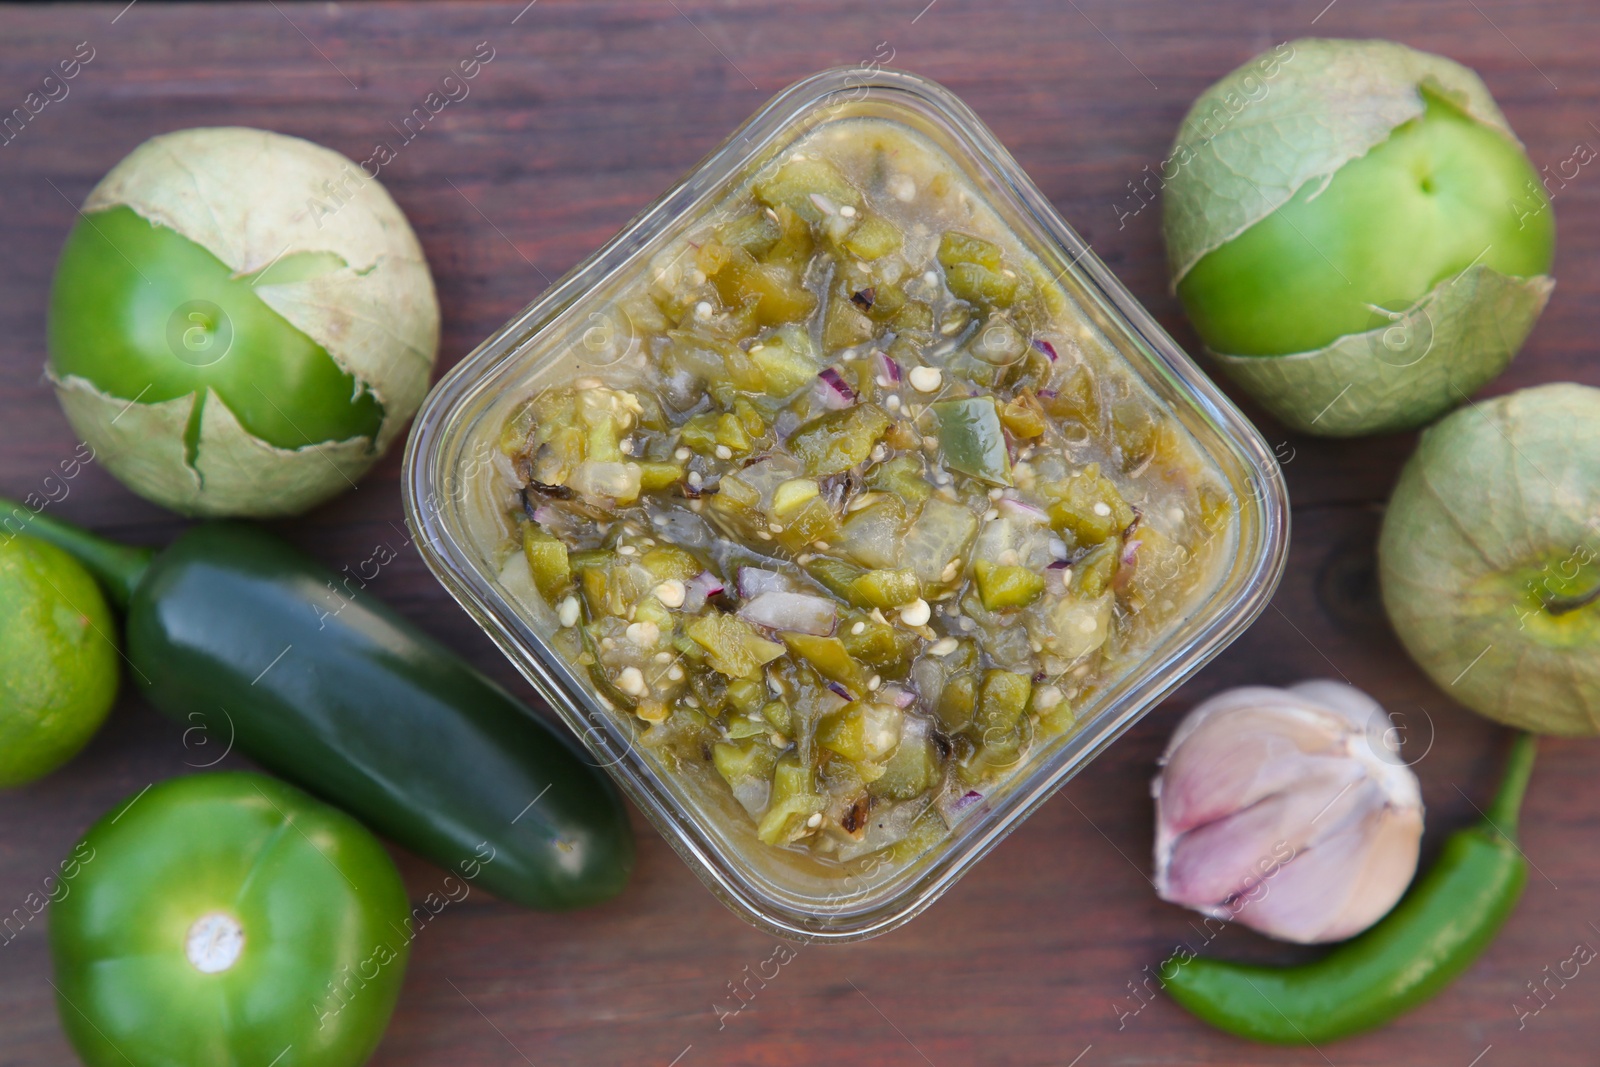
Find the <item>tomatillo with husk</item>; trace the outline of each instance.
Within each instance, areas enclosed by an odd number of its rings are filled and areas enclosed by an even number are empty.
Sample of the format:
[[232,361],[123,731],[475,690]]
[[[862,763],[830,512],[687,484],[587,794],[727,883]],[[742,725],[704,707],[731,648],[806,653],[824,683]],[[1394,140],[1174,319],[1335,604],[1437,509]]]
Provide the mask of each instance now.
[[1423,433],[1418,449],[1405,465],[1387,508],[1378,545],[1380,582],[1385,610],[1407,651],[1447,695],[1485,716],[1532,732],[1569,736],[1600,735],[1600,389],[1560,382],[1522,390],[1459,410]]
[[1224,370],[1288,426],[1317,435],[1346,436],[1415,428],[1460,403],[1502,371],[1531,331],[1553,288],[1554,213],[1536,172],[1481,79],[1461,64],[1388,41],[1304,39],[1281,45],[1226,76],[1200,96],[1187,115],[1164,168],[1164,230],[1173,285],[1202,340]]
[[162,781],[132,796],[91,827],[74,854],[80,865],[72,890],[52,906],[49,928],[59,1014],[66,1034],[87,1067],[269,1063],[282,1067],[354,1067],[368,1059],[380,1041],[399,994],[408,955],[409,900],[395,866],[379,842],[352,818],[275,779],[254,773],[217,771]]
[[49,309],[49,375],[72,426],[120,480],[148,499],[189,515],[269,517],[296,514],[350,487],[394,440],[425,395],[438,344],[440,309],[421,247],[402,212],[379,183],[338,153],[297,138],[248,128],[204,128],[166,134],[147,141],[111,170],[89,195],[58,262]]

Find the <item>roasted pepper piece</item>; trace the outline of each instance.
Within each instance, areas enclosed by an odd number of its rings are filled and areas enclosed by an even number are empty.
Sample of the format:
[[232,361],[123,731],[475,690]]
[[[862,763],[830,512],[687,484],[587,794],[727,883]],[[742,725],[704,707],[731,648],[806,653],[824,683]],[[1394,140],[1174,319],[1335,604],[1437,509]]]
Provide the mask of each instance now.
[[758,824],[757,833],[760,840],[771,845],[783,845],[791,843],[807,833],[811,817],[822,812],[826,806],[826,799],[817,793],[814,787],[812,770],[800,762],[794,754],[788,754],[779,760],[773,773],[771,803]]
[[1113,483],[1101,475],[1099,464],[1091,464],[1075,474],[1062,486],[1045,488],[1044,493],[1055,498],[1047,509],[1053,528],[1072,534],[1080,546],[1098,545],[1133,523],[1135,515]]
[[863,260],[872,261],[895,251],[902,245],[902,237],[898,227],[881,216],[868,213],[858,224],[852,233],[841,242],[842,248],[851,255]]
[[947,269],[963,264],[972,264],[998,270],[1001,266],[1003,258],[1001,249],[997,244],[978,237],[949,230],[942,236],[937,253],[939,263]]
[[788,396],[813,383],[819,369],[816,350],[808,331],[798,324],[788,324],[761,339],[759,343],[751,347],[749,355],[764,376],[763,390],[772,397]]
[[856,701],[820,719],[817,730],[817,742],[823,747],[854,762],[879,762],[889,757],[900,742],[904,713],[893,705]]
[[905,734],[891,757],[884,764],[883,774],[869,786],[869,792],[876,796],[905,800],[922,795],[937,783],[940,775],[939,759],[931,739],[926,732]]
[[857,404],[844,409],[830,412],[809,421],[794,431],[787,443],[789,450],[803,463],[806,473],[815,477],[841,473],[865,461],[892,421],[885,412],[873,404]]
[[860,193],[831,162],[815,159],[794,159],[783,164],[773,175],[755,183],[752,193],[759,202],[774,207],[785,205],[808,222],[815,224],[825,219],[825,211],[811,198],[814,194],[823,197],[835,207],[861,205]]
[[871,607],[887,609],[911,603],[918,598],[920,589],[914,570],[906,569],[877,569],[867,571],[852,582],[851,587],[853,598]]
[[801,283],[798,272],[784,264],[759,262],[743,249],[719,246],[726,254],[721,257],[705,257],[704,252],[713,246],[707,245],[702,250],[701,263],[723,302],[731,307],[738,307],[749,301],[756,301],[755,316],[759,324],[775,326],[804,319],[815,309],[816,299]]
[[1011,466],[998,406],[990,395],[934,403],[931,407],[939,423],[939,438],[944,466],[949,470],[969,475],[994,485],[1012,486]]
[[783,645],[764,639],[755,628],[733,616],[713,611],[693,620],[685,626],[685,633],[708,652],[708,664],[712,669],[730,678],[746,678],[759,676],[762,667],[783,654]]
[[1034,602],[1044,591],[1047,582],[1043,576],[1017,565],[998,565],[980,559],[974,563],[974,576],[984,608],[990,611],[1010,610],[1025,607]]
[[908,631],[879,622],[869,617],[861,617],[840,626],[840,639],[851,656],[859,661],[883,672],[898,676],[908,665],[916,649],[917,638]]
[[571,585],[572,572],[565,543],[530,522],[523,528],[523,548],[536,587],[547,602],[554,604]]
[[867,690],[867,679],[861,667],[849,653],[839,638],[784,632],[780,636],[789,649],[806,660],[821,675],[846,687],[854,695],[864,694]]
[[712,748],[713,765],[728,784],[737,791],[751,782],[768,780],[777,762],[777,753],[769,743],[758,737],[741,738],[735,743],[716,743]]
[[890,493],[902,500],[909,510],[921,505],[931,494],[933,488],[928,481],[922,460],[914,454],[904,454],[874,468],[866,480],[868,488],[877,491]]

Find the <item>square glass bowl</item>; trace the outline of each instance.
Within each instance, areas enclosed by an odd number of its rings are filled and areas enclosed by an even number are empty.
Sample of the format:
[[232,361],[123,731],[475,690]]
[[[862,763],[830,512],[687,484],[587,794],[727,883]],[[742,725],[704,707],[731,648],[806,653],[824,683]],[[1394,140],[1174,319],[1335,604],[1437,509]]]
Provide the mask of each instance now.
[[[1115,738],[1240,634],[1266,605],[1285,563],[1288,529],[1287,497],[1280,470],[1264,440],[1072,231],[991,133],[961,101],[932,81],[902,72],[841,67],[808,77],[775,97],[683,180],[459,364],[431,391],[409,438],[403,477],[407,514],[424,560],[443,585],[485,630],[709,888],[741,917],[780,936],[810,940],[856,940],[882,933],[914,917]],[[922,135],[945,153],[1064,290],[1102,350],[1121,358],[1158,404],[1187,429],[1232,494],[1238,521],[1215,583],[1153,648],[1080,708],[1073,728],[1030,749],[1023,765],[961,817],[947,838],[903,866],[882,865],[842,876],[822,861],[758,843],[749,818],[731,797],[694,789],[634,744],[632,717],[601,704],[592,684],[546,641],[558,625],[547,604],[501,573],[509,535],[499,436],[511,411],[532,394],[613,363],[628,340],[608,301],[661,251],[701,224],[722,198],[757,168],[822,124],[859,117],[893,120]]]

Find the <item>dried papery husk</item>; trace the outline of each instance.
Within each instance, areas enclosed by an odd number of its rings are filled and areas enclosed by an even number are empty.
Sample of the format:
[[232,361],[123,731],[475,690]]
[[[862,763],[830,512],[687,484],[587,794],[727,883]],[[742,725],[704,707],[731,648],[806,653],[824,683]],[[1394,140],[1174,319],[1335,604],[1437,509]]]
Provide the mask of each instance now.
[[[151,138],[113,168],[90,194],[82,208],[86,216],[121,206],[202,246],[241,278],[306,255],[322,257],[326,266],[289,281],[263,280],[252,288],[259,299],[313,341],[383,407],[377,434],[284,449],[264,442],[244,430],[222,399],[209,391],[150,405],[111,395],[80,375],[52,376],[69,419],[114,474],[143,495],[187,514],[267,517],[297,513],[349,487],[387,449],[417,409],[427,389],[438,346],[440,309],[423,251],[405,216],[380,184],[336,152],[304,140],[263,130],[229,127],[189,129]],[[191,454],[182,441],[196,404],[201,403],[199,445]]]
[[1555,614],[1545,606],[1558,596],[1581,597],[1600,580],[1594,561],[1600,560],[1600,389],[1558,382],[1523,390],[1461,409],[1424,433],[1417,450],[1404,467],[1386,512],[1378,552],[1383,604],[1405,648],[1447,696],[1492,719],[1538,733],[1574,736],[1600,735],[1600,608],[1590,604]]
[[[1383,40],[1302,39],[1287,43],[1226,75],[1196,100],[1180,129],[1163,174],[1163,226],[1173,289],[1200,260],[1281,208],[1304,187],[1328,183],[1339,170],[1387,140],[1398,126],[1424,116],[1427,91],[1521,146],[1484,83],[1472,70],[1449,59]],[[1290,428],[1326,436],[1348,436],[1401,430],[1423,425],[1464,400],[1503,370],[1521,346],[1548,300],[1555,281],[1548,275],[1519,278],[1477,264],[1441,281],[1382,326],[1342,337],[1314,351],[1272,356],[1245,356],[1206,350],[1229,375]]]

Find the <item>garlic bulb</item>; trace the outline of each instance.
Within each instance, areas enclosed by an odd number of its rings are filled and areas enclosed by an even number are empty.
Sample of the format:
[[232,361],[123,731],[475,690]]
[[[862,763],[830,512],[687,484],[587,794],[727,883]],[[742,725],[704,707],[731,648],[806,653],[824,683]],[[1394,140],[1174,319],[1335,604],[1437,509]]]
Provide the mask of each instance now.
[[1395,905],[1414,875],[1424,817],[1418,779],[1399,758],[1388,714],[1365,693],[1338,682],[1318,680],[1283,689],[1247,686],[1220,693],[1196,706],[1173,733],[1152,789],[1157,808],[1155,883],[1160,897],[1219,919],[1233,920],[1281,940],[1312,944],[1345,939],[1370,926]]

